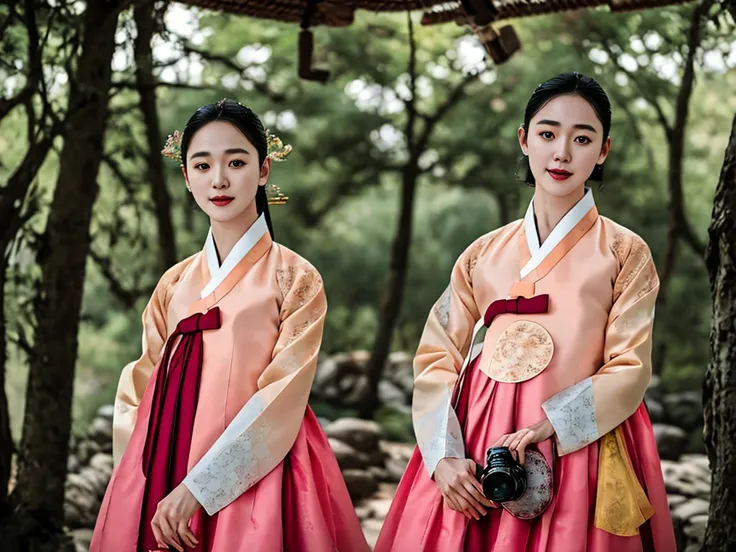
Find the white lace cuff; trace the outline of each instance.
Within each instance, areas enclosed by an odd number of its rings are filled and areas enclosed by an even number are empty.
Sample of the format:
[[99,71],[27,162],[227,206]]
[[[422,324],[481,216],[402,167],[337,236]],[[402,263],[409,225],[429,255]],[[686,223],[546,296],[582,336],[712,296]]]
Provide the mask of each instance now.
[[183,482],[209,515],[213,515],[236,499],[274,468],[276,464],[267,444],[268,427],[263,419],[256,420],[266,407],[263,400],[257,392],[241,410],[210,449],[188,474]]
[[559,445],[559,454],[564,455],[580,449],[598,440],[600,436],[598,430],[595,411],[593,389],[591,377],[580,382],[558,393],[543,403],[542,407],[555,430]]

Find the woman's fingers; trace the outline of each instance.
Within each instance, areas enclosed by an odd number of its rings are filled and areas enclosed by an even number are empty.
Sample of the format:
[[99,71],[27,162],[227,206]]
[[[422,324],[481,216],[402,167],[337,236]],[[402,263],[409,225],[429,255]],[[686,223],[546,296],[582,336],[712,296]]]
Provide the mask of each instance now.
[[154,537],[156,540],[159,548],[164,549],[168,549],[168,547],[165,543],[165,540],[162,532],[159,526],[157,521],[154,519],[151,524],[152,530],[154,534]]
[[194,548],[198,542],[194,534],[191,530],[187,521],[183,520],[179,522],[177,529],[178,536],[185,545],[190,548]]
[[183,547],[179,540],[174,527],[169,519],[164,515],[160,515],[159,518],[160,527],[164,537],[164,542],[172,546],[180,552],[183,552]]
[[[482,516],[486,514],[485,508],[481,505],[479,501],[474,498],[471,492],[469,492],[468,488],[474,488],[471,482],[467,478],[463,478],[453,487],[453,491],[458,495],[458,502],[460,502],[464,509],[468,509],[477,520],[476,514]],[[466,507],[464,503],[468,503]]]

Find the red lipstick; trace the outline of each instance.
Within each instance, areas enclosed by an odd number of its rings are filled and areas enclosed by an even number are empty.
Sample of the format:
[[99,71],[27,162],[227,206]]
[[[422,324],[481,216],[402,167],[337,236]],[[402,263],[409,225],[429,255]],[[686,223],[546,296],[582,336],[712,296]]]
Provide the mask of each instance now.
[[217,196],[210,198],[210,201],[217,206],[221,206],[222,207],[227,205],[232,202],[235,198],[228,196]]
[[563,169],[548,169],[548,172],[553,179],[560,181],[565,180],[574,174],[570,172]]

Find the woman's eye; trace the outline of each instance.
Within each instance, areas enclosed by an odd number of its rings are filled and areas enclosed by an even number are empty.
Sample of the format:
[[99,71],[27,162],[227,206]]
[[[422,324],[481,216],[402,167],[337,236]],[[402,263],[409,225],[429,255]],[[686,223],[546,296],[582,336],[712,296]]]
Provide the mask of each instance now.
[[200,170],[205,170],[209,168],[209,165],[206,163],[199,163],[195,165],[195,169]]
[[231,165],[236,168],[244,166],[246,164],[242,160],[236,159],[232,161],[231,160]]
[[591,142],[592,140],[590,139],[586,136],[578,136],[576,139],[577,142],[581,144],[586,144]]
[[554,136],[552,132],[548,131],[544,131],[540,133],[540,135],[541,137],[547,140],[552,139]]

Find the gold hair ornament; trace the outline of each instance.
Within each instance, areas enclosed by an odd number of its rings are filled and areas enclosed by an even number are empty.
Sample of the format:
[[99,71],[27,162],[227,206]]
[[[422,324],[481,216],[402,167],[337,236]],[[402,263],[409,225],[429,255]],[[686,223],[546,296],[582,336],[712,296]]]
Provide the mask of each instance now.
[[[282,140],[278,136],[271,134],[266,128],[267,144],[267,157],[274,162],[280,162],[285,161],[293,150],[291,145],[284,145]],[[183,164],[181,148],[182,134],[177,130],[168,136],[164,147],[161,152],[163,156],[176,161],[180,164]],[[283,194],[275,184],[268,184],[266,189],[269,205],[282,205],[286,204],[289,198]]]

